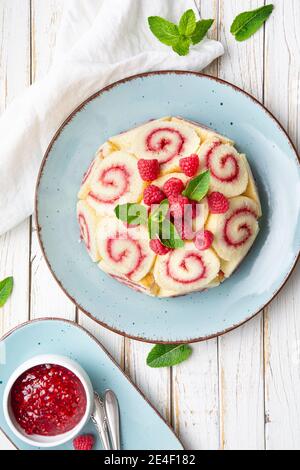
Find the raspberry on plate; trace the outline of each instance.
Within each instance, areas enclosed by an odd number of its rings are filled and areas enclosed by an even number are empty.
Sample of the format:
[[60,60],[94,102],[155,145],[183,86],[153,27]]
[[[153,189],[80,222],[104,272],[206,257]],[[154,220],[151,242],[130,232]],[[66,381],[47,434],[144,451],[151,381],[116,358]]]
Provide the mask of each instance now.
[[163,191],[161,189],[154,185],[150,185],[145,189],[144,194],[144,203],[149,206],[153,204],[159,204],[165,199],[165,195]]
[[172,250],[165,246],[164,246],[159,239],[152,239],[151,241],[150,239],[150,244],[149,244],[152,251],[158,255],[163,256],[167,254]]
[[186,176],[191,177],[195,176],[199,169],[200,163],[200,161],[198,155],[194,154],[189,157],[183,158],[181,158],[179,164],[181,169]]
[[92,449],[94,445],[94,436],[90,434],[86,434],[88,435],[81,435],[77,437],[73,440],[73,446],[75,450],[86,451],[92,450]]
[[212,246],[214,238],[214,237],[213,233],[207,230],[202,230],[197,233],[195,239],[195,245],[198,250],[203,251],[208,249]]
[[212,192],[208,197],[208,199],[209,209],[212,214],[222,214],[226,213],[229,209],[229,202],[228,200],[222,193],[218,192]]
[[159,163],[157,159],[148,160],[144,159],[140,159],[138,162],[138,169],[141,177],[144,181],[148,181],[149,182],[154,180],[158,178],[160,172],[160,168]]
[[163,186],[163,190],[164,192],[168,198],[173,197],[175,197],[179,195],[183,192],[184,188],[184,184],[179,178],[171,177]]

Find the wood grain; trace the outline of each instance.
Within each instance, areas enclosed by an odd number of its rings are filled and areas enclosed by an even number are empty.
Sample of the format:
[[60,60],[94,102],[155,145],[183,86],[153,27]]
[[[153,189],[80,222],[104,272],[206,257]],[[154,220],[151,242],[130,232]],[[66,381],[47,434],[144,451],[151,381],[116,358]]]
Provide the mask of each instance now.
[[[3,112],[6,107],[15,96],[23,91],[30,83],[30,0],[5,0],[0,3],[0,23],[1,27],[0,34],[0,112]],[[9,276],[14,276],[14,293],[4,307],[0,311],[0,336],[10,329],[28,319],[29,279],[29,242],[30,238],[29,221],[26,221],[0,238],[0,279]]]
[[[1,114],[13,98],[30,84],[30,0],[5,0],[0,3],[0,110]],[[29,221],[25,221],[16,228],[0,238],[0,279],[13,275],[15,284],[13,294],[4,307],[0,309],[0,337],[18,324],[28,320],[29,280],[29,261],[30,227]],[[12,450],[12,446],[5,436],[0,433],[0,449]]]
[[[151,345],[128,340],[103,328],[76,310],[56,285],[41,255],[34,227],[27,221],[0,239],[0,279],[11,274],[15,279],[15,289],[12,297],[0,313],[0,335],[28,318],[52,315],[76,320],[99,339],[125,371],[173,426],[188,449],[300,449],[300,294],[299,290],[300,270],[299,265],[290,281],[268,309],[247,324],[219,339],[193,345],[193,354],[190,360],[172,369],[153,370],[144,365]],[[264,28],[245,43],[237,43],[230,33],[230,24],[237,13],[263,5],[265,0],[194,0],[202,18],[215,18],[216,22],[209,35],[222,41],[226,50],[224,57],[206,69],[205,73],[217,75],[238,85],[264,102],[279,119],[290,134],[296,145],[300,147],[300,31],[300,0],[273,0],[276,9]],[[33,81],[45,75],[51,66],[63,5],[62,0],[0,0],[0,113],[12,99]],[[5,448],[9,444],[0,438],[0,448]]]
[[[219,339],[220,420],[220,444],[222,449],[264,449],[264,405],[263,356],[262,339],[263,341],[262,316],[260,315],[245,325]],[[250,39],[243,43],[236,42],[230,31],[231,24],[236,15],[243,11],[258,8],[264,4],[263,0],[222,0],[220,4],[220,30],[219,37],[226,50],[224,57],[220,60],[219,77],[234,83],[261,100],[263,96],[264,34],[263,28]]]
[[[31,257],[30,261],[31,269],[31,291],[30,314],[31,318],[50,317],[60,317],[75,320],[75,307],[67,298],[57,284],[49,270],[44,259],[38,241],[33,219],[32,230]],[[56,34],[59,26],[62,10],[62,3],[58,0],[53,0],[45,2],[41,2],[38,0],[32,0],[31,5],[31,63],[32,77],[34,81],[44,77],[48,72],[52,62],[54,51]]]
[[[300,449],[300,406],[299,402],[300,388],[300,294],[299,287],[300,271],[299,265],[288,284],[265,312],[265,369],[266,391],[265,397],[266,417],[266,449]],[[299,151],[300,145],[300,37],[299,33],[300,15],[300,2],[296,0],[284,1],[274,0],[276,14],[271,17],[266,26],[265,77],[265,102],[267,106],[279,119],[290,134]]]

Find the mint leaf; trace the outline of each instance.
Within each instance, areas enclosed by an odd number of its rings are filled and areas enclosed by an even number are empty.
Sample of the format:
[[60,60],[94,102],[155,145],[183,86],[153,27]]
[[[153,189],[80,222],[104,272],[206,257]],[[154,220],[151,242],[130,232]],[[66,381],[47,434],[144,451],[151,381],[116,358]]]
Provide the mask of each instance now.
[[231,32],[235,37],[237,41],[245,41],[258,31],[271,14],[274,8],[274,4],[270,4],[261,7],[252,11],[243,12],[236,17],[231,27]]
[[13,288],[13,277],[8,277],[6,278],[0,282],[0,308],[3,307],[10,296],[12,292]]
[[178,26],[175,24],[163,18],[156,16],[152,16],[148,18],[149,27],[151,31],[160,42],[173,48],[174,52],[181,56],[186,56],[189,52],[191,44],[197,44],[204,38],[214,21],[212,19],[196,21],[196,14],[191,8],[182,15]]
[[208,170],[199,175],[191,180],[188,185],[184,192],[182,194],[192,200],[199,202],[205,197],[208,192],[209,188],[210,180],[210,171]]
[[193,10],[191,9],[185,12],[182,16],[180,20],[179,27],[179,31],[181,35],[186,36],[191,36],[194,31],[196,27],[196,16]]
[[190,49],[191,41],[189,38],[181,37],[177,40],[179,41],[172,47],[174,52],[181,56],[185,56],[188,55]]
[[171,222],[167,219],[166,219],[160,224],[159,231],[159,237],[162,244],[167,247],[171,249],[175,249],[184,247],[184,243],[177,231],[173,223]]
[[202,41],[211,27],[213,25],[214,21],[213,19],[204,19],[197,22],[196,25],[195,29],[192,35],[191,36],[191,40],[194,45],[195,45]]
[[153,348],[148,355],[147,360],[147,365],[153,368],[170,367],[181,363],[186,360],[190,357],[192,353],[192,348],[188,345],[172,345],[156,344]]
[[151,31],[159,41],[168,46],[173,46],[178,40],[180,36],[179,29],[177,25],[168,21],[163,18],[156,16],[152,16],[148,18],[149,27]]
[[168,212],[169,208],[169,203],[168,199],[164,199],[160,204],[156,210],[152,213],[151,214],[148,220],[148,227],[149,235],[150,239],[152,239],[158,234],[159,234],[161,224],[165,218]]
[[138,204],[128,203],[129,204],[118,205],[115,209],[115,213],[118,219],[131,225],[146,225],[148,218],[148,212],[146,207]]

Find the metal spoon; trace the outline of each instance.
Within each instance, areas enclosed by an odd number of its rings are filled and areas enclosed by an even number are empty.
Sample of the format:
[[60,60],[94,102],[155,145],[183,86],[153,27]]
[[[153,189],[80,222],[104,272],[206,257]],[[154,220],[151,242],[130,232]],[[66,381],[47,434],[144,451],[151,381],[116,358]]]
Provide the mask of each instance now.
[[107,421],[110,433],[111,441],[113,450],[121,450],[120,441],[120,423],[119,408],[118,401],[116,396],[112,390],[106,390],[104,394],[104,404]]
[[94,409],[91,418],[98,432],[104,448],[106,450],[112,450],[109,438],[108,428],[108,424],[105,409],[104,402],[98,394],[94,391]]

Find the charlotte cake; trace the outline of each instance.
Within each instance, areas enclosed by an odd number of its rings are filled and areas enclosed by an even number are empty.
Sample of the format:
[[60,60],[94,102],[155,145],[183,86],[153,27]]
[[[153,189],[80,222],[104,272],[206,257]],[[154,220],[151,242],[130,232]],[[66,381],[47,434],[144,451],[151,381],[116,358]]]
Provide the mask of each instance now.
[[99,150],[84,177],[78,196],[77,211],[81,238],[84,242],[93,262],[98,263],[100,269],[129,287],[153,296],[164,297],[176,296],[217,286],[232,274],[247,254],[254,242],[259,231],[258,221],[262,214],[259,196],[250,167],[245,155],[239,154],[231,140],[193,122],[178,118],[167,117],[153,121],[109,139]]

